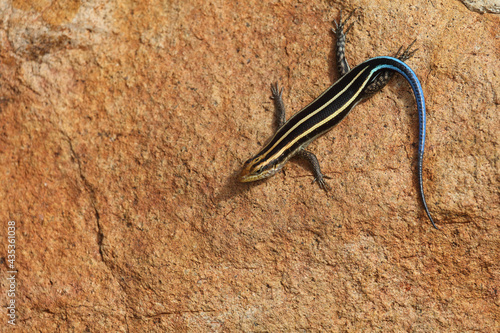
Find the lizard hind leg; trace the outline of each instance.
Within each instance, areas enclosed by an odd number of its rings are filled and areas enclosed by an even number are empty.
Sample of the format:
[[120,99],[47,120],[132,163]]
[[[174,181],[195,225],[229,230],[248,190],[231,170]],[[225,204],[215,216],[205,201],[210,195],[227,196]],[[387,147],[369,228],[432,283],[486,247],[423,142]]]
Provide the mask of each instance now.
[[[391,70],[384,70],[365,88],[363,92],[367,96],[364,98],[371,96],[379,91],[390,81],[393,76],[395,72]],[[405,50],[402,54],[401,52],[402,48],[401,46],[395,54],[394,57],[399,59],[399,60],[403,61],[407,60],[413,56],[418,49],[411,49],[416,41],[416,38]]]

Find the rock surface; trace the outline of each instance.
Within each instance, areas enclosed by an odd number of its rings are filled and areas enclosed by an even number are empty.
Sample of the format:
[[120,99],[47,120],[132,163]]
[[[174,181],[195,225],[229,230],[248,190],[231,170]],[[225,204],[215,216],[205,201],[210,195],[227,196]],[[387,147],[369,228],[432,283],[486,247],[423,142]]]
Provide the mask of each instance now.
[[[472,331],[489,332],[500,329],[500,240],[499,205],[500,17],[472,12],[456,1],[419,1],[403,5],[388,0],[339,2],[327,1],[160,1],[136,2],[19,0],[0,3],[0,218],[0,262],[7,268],[7,221],[16,222],[17,329],[39,331],[261,332],[296,331]],[[312,180],[311,171],[302,162],[290,162],[283,173],[255,184],[239,184],[234,180],[243,162],[258,150],[272,134],[274,121],[269,84],[280,80],[289,117],[313,99],[337,78],[331,28],[342,7],[347,13],[358,7],[355,24],[348,36],[347,57],[352,66],[377,55],[390,55],[416,38],[419,51],[407,62],[421,79],[427,102],[427,139],[423,178],[429,207],[441,230],[435,231],[427,220],[417,192],[416,169],[417,115],[411,90],[402,78],[396,76],[383,91],[359,106],[332,131],[309,147],[318,157],[333,189],[327,196]],[[7,279],[0,280],[2,306],[8,306]]]
[[499,14],[500,12],[500,0],[461,0],[468,9],[481,13],[494,13]]

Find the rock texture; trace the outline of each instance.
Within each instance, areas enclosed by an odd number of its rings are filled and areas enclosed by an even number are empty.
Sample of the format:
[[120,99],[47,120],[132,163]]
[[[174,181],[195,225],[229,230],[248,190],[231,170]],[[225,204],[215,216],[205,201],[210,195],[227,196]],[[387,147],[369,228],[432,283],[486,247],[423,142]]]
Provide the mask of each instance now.
[[[472,12],[456,1],[418,1],[406,4],[389,1],[145,1],[49,1],[17,0],[0,2],[0,262],[7,268],[7,221],[16,221],[17,331],[161,332],[396,331],[429,332],[433,331],[490,332],[500,329],[500,238],[499,205],[500,17]],[[347,56],[352,65],[374,56],[390,55],[416,38],[419,50],[408,63],[421,79],[427,101],[428,115],[424,181],[429,207],[441,229],[436,232],[427,220],[418,197],[416,178],[417,113],[411,89],[397,76],[383,91],[359,106],[331,132],[312,145],[334,190],[327,195],[312,183],[311,172],[304,163],[289,162],[284,173],[254,184],[237,184],[235,178],[242,163],[260,148],[273,132],[273,108],[268,85],[279,79],[290,116],[310,101],[337,78],[331,23],[343,8],[347,13],[358,7],[355,24],[348,37]],[[2,307],[7,306],[7,279],[0,279]]]
[[467,8],[468,8],[473,11],[476,11],[480,13],[494,13],[499,14],[500,12],[500,0],[461,0]]

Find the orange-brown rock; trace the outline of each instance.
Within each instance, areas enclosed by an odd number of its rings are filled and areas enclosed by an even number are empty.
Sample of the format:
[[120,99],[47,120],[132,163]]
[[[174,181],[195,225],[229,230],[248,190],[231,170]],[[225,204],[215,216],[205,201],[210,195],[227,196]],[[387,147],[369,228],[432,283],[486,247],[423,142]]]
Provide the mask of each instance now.
[[[500,93],[500,17],[473,12],[457,1],[420,1],[405,4],[386,0],[349,2],[317,1],[90,1],[45,1],[19,0],[1,2],[0,38],[0,260],[4,272],[10,269],[7,255],[8,221],[16,222],[16,327],[18,331],[161,332],[411,331],[420,332],[468,331],[491,332],[500,329],[499,117]],[[356,23],[348,35],[347,58],[352,66],[376,55],[390,55],[416,38],[419,51],[407,62],[420,77],[427,101],[427,138],[423,177],[428,203],[440,230],[434,230],[426,217],[417,192],[416,171],[417,113],[410,86],[398,75],[381,92],[355,109],[340,125],[309,147],[318,157],[333,189],[327,196],[312,180],[311,172],[304,163],[289,162],[284,172],[252,185],[234,182],[240,167],[272,135],[274,122],[269,83],[280,80],[289,116],[312,100],[337,78],[331,26],[342,8],[349,13],[357,6]],[[8,306],[9,281],[4,276],[0,281],[2,307]],[[9,327],[7,316],[1,316],[1,326]]]

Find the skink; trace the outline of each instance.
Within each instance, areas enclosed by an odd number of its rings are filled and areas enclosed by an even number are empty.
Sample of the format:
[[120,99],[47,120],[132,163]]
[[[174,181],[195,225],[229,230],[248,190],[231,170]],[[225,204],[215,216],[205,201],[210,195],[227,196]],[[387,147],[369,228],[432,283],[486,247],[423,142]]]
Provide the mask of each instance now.
[[269,177],[278,172],[288,160],[295,156],[302,157],[309,161],[312,166],[315,178],[322,189],[329,190],[328,186],[324,179],[329,178],[322,174],[318,161],[315,155],[305,149],[312,141],[329,131],[345,117],[355,105],[383,88],[391,78],[394,71],[400,74],[409,82],[415,96],[419,119],[418,168],[419,191],[425,211],[433,226],[438,229],[428,209],[423,188],[422,169],[425,141],[426,120],[425,101],[421,85],[416,75],[410,67],[403,62],[413,55],[414,51],[410,51],[411,44],[402,55],[396,54],[399,58],[384,56],[372,58],[366,61],[350,70],[344,55],[345,35],[351,27],[352,23],[343,33],[343,27],[352,14],[344,22],[340,19],[334,31],[337,36],[337,58],[339,71],[342,77],[312,102],[285,122],[285,111],[282,99],[282,92],[276,84],[271,87],[278,120],[278,129],[272,138],[259,153],[244,163],[239,179],[242,182],[249,182]]

